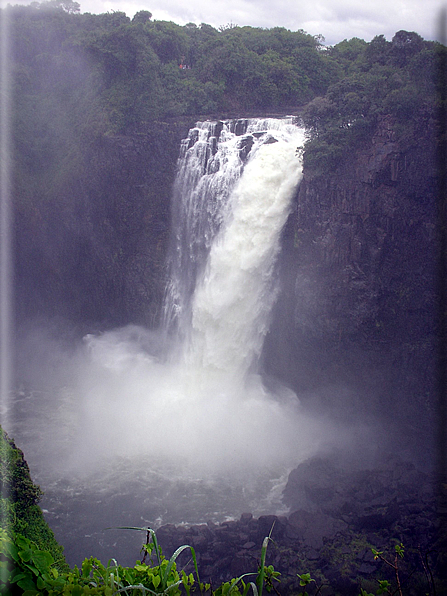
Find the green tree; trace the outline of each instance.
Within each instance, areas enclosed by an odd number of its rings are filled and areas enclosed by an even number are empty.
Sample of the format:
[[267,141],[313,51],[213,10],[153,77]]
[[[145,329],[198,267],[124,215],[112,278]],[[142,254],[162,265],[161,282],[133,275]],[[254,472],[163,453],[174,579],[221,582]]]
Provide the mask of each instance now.
[[139,23],[144,25],[150,22],[152,17],[152,13],[146,10],[141,10],[136,13],[133,18],[132,21],[133,24]]
[[1,527],[13,533],[20,533],[33,542],[40,548],[48,550],[60,570],[68,570],[63,553],[63,549],[57,543],[52,532],[46,522],[38,505],[43,493],[38,486],[34,484],[31,478],[28,465],[24,458],[23,454],[0,426],[0,507]]
[[400,29],[394,36],[391,43],[391,54],[396,64],[401,67],[406,65],[411,58],[422,50],[424,46],[424,41],[421,36],[414,32],[408,32]]
[[147,40],[162,62],[165,63],[172,61],[176,61],[178,65],[182,57],[187,53],[188,45],[188,38],[183,28],[173,22],[161,21],[150,22],[147,28],[148,35]]
[[372,40],[367,46],[364,53],[366,61],[369,67],[371,67],[378,64],[382,65],[386,64],[389,58],[391,43],[386,41],[384,35],[378,35],[372,39]]

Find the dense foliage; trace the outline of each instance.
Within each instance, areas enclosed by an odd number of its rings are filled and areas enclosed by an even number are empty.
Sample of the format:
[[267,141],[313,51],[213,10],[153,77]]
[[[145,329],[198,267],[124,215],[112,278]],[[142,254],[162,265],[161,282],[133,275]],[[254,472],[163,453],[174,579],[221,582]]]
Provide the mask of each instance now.
[[389,43],[381,34],[368,43],[356,38],[343,41],[332,47],[324,47],[321,37],[279,27],[268,29],[231,25],[218,29],[206,24],[180,26],[172,22],[152,20],[151,12],[142,10],[131,19],[121,12],[101,14],[80,14],[78,2],[52,0],[27,6],[8,6],[1,15],[9,21],[13,103],[13,129],[15,185],[22,199],[41,194],[48,196],[59,193],[65,182],[82,169],[82,149],[104,135],[134,131],[157,119],[185,115],[220,117],[226,114],[255,114],[305,107],[304,119],[313,140],[307,147],[306,164],[311,171],[334,166],[350,145],[364,139],[382,115],[392,115],[398,134],[411,134],[411,128],[434,117],[436,108],[436,86],[438,57],[444,48],[437,43],[424,41],[416,32],[399,31]]
[[343,76],[328,87],[324,96],[314,98],[304,109],[304,121],[312,134],[312,140],[307,144],[306,165],[316,171],[322,163],[326,169],[335,166],[343,155],[370,136],[380,119],[388,117],[393,124],[392,132],[396,139],[411,143],[419,131],[432,125],[436,120],[440,103],[437,98],[437,88],[441,58],[446,48],[433,42],[426,42],[415,32],[398,31],[390,42],[386,41],[383,35],[376,36],[369,44],[357,38],[342,42],[327,51],[343,70]]
[[26,596],[91,595],[111,596],[118,593],[133,594],[168,594],[172,596],[181,596],[181,586],[189,587],[196,582],[184,573],[182,578],[176,570],[175,559],[170,561],[164,558],[159,550],[159,565],[149,565],[138,560],[134,567],[123,567],[110,560],[105,567],[98,559],[91,557],[83,561],[81,568],[59,572],[50,553],[37,548],[36,544],[19,534],[9,535],[0,529],[0,555],[3,568],[7,568],[7,573],[0,574],[0,588],[5,596],[18,596],[22,593]]
[[[273,566],[266,564],[266,554],[270,536],[264,539],[257,571],[249,572],[213,587],[211,583],[201,582],[194,548],[188,545],[180,546],[168,560],[163,555],[154,531],[148,528],[140,528],[148,532],[148,540],[143,547],[144,556],[142,561],[137,560],[133,567],[122,567],[113,558],[105,565],[98,559],[91,557],[84,560],[79,569],[76,565],[72,570],[59,571],[50,552],[39,549],[35,543],[21,535],[0,529],[0,589],[3,596],[71,596],[94,595],[111,596],[122,594],[137,596],[146,594],[168,596],[178,596],[199,593],[205,596],[262,596],[263,592],[281,594],[276,587],[281,583],[280,575]],[[390,554],[371,548],[375,560],[383,563],[394,572],[392,579],[373,579],[363,582],[367,589],[359,585],[358,590],[348,592],[360,596],[377,596],[384,594],[403,596],[402,566],[405,550],[403,543],[397,542]],[[442,590],[442,585],[433,575],[427,561],[421,561],[426,576],[421,584],[421,573],[416,567],[411,570],[412,585],[405,582],[405,593],[419,594],[421,589],[428,596],[437,594],[437,585]],[[326,582],[320,584],[309,573],[296,573],[299,591],[288,589],[286,593],[307,596],[320,593],[323,588],[329,588],[323,593],[340,594],[337,590],[333,592]],[[187,573],[184,569],[178,570],[177,557],[185,550],[190,550],[194,564],[194,572]]]
[[[10,21],[13,80],[15,96],[23,100],[17,111],[22,117],[29,116],[35,109],[38,121],[42,122],[49,113],[53,114],[51,126],[62,142],[70,122],[79,134],[92,126],[99,131],[122,131],[155,118],[185,114],[207,114],[231,110],[263,110],[303,104],[324,91],[330,83],[337,80],[337,64],[322,53],[320,41],[302,31],[293,32],[283,28],[264,29],[248,27],[229,27],[219,31],[206,24],[198,26],[191,23],[183,27],[171,22],[153,21],[148,11],[139,11],[131,21],[124,13],[117,12],[98,15],[70,13],[62,6],[48,2],[28,7],[21,6],[9,7],[4,14]],[[68,113],[65,127],[58,126],[61,111]]]
[[40,488],[34,484],[31,478],[28,465],[24,458],[22,451],[16,447],[14,443],[0,427],[0,513],[1,527],[10,529],[12,533],[21,533],[25,539],[33,541],[37,549],[48,551],[57,569],[62,570],[68,570],[63,554],[63,550],[56,541],[53,533],[44,519],[43,515],[38,503],[42,495]]

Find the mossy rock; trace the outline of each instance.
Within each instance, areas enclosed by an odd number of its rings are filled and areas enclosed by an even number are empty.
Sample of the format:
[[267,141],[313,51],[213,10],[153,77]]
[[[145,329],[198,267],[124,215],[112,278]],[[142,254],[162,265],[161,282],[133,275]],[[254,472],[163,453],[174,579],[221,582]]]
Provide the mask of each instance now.
[[38,504],[43,494],[40,488],[32,481],[28,465],[21,450],[17,448],[14,442],[0,426],[0,489],[1,493],[0,508],[1,527],[23,535],[30,540],[41,550],[49,551],[53,557],[57,568],[61,571],[69,571],[63,552],[63,547],[58,544],[51,529],[48,525]]

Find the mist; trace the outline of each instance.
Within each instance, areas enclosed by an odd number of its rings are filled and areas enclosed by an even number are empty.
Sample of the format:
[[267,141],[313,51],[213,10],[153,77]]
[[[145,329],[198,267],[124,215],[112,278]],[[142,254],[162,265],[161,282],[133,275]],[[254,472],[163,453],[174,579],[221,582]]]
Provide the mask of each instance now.
[[157,339],[152,334],[138,327],[127,327],[97,336],[87,336],[83,347],[77,357],[77,383],[74,400],[78,421],[74,442],[68,462],[69,466],[82,469],[94,468],[119,456],[133,459],[145,457],[157,465],[167,462],[183,469],[203,474],[222,473],[275,466],[305,458],[316,446],[316,423],[304,416],[294,395],[284,390],[282,395],[271,395],[264,387],[259,375],[251,375],[242,383],[237,383],[218,375],[211,379],[199,371],[192,371],[184,365],[161,362],[148,351],[147,344]]
[[[72,474],[94,474],[121,458],[133,466],[168,469],[185,477],[219,478],[280,477],[316,452],[352,451],[353,444],[365,442],[366,431],[362,422],[329,419],[324,411],[303,409],[299,397],[285,384],[263,374],[261,359],[264,341],[280,289],[275,267],[281,246],[281,237],[303,169],[295,149],[304,141],[304,132],[293,119],[277,120],[247,120],[247,132],[242,137],[231,130],[232,123],[201,123],[191,131],[179,160],[174,207],[182,215],[173,229],[170,277],[164,309],[167,314],[162,328],[154,330],[132,325],[104,332],[85,334],[81,342],[67,342],[59,329],[44,331],[38,326],[26,334],[21,351],[21,376],[34,391],[33,399],[42,401],[42,429],[44,461],[37,466]],[[248,145],[250,154],[245,166],[240,151]],[[218,149],[212,154],[208,149],[217,142],[216,133],[220,138]],[[208,219],[197,225],[197,214]]]
[[[319,405],[310,412],[291,389],[260,373],[250,373],[242,380],[221,372],[210,375],[202,370],[194,370],[185,362],[167,362],[162,352],[163,334],[132,325],[95,335],[87,335],[73,347],[41,327],[32,328],[21,341],[20,374],[22,381],[14,404],[12,417],[31,468],[41,478],[87,478],[100,483],[104,473],[124,464],[129,471],[155,471],[187,480],[193,478],[249,484],[257,478],[271,479],[285,476],[301,462],[318,453],[364,464],[375,456],[375,443],[369,441],[377,429],[361,420],[337,420],[324,410],[321,396],[313,395],[312,400]],[[333,394],[342,392],[340,388],[333,388]]]
[[[377,455],[377,427],[359,416],[334,416],[317,394],[298,395],[265,368],[263,347],[281,291],[277,269],[283,232],[303,170],[295,149],[304,139],[304,130],[289,120],[248,120],[246,135],[236,135],[228,122],[220,132],[214,123],[202,123],[192,130],[183,145],[179,161],[174,206],[181,215],[173,227],[169,274],[162,327],[152,330],[136,325],[81,334],[56,322],[25,328],[19,341],[17,376],[21,382],[14,400],[11,429],[20,442],[35,477],[46,493],[43,505],[54,518],[53,526],[66,546],[69,561],[83,556],[87,539],[96,540],[110,525],[149,525],[154,528],[166,523],[200,523],[235,518],[247,510],[255,515],[288,513],[281,496],[290,472],[301,463],[318,454],[354,468],[371,463]],[[213,154],[210,150],[217,129],[221,147]],[[336,402],[344,387],[333,388],[332,402]],[[199,213],[206,218],[198,226],[196,218]],[[240,151],[249,145],[249,159]],[[113,550],[103,552],[102,557],[114,556]]]

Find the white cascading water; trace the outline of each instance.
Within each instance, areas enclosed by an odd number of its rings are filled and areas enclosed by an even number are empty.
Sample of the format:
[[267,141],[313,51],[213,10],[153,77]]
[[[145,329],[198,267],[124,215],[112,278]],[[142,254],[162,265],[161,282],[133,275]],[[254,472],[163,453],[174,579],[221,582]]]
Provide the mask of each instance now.
[[[51,366],[57,361],[56,389],[23,400],[23,406],[32,405],[29,426],[21,414],[17,420],[27,438],[22,444],[43,488],[55,498],[48,506],[65,511],[64,501],[69,493],[74,500],[73,508],[88,516],[82,498],[105,503],[119,496],[133,512],[144,519],[144,524],[219,519],[245,511],[270,513],[281,510],[281,489],[289,471],[319,449],[322,425],[302,411],[296,394],[276,382],[265,385],[258,363],[278,289],[275,268],[281,236],[301,174],[301,159],[296,152],[304,140],[304,130],[289,118],[198,123],[182,144],[173,199],[173,234],[163,330],[153,331],[134,326],[85,337],[82,348],[74,355],[66,355],[49,346]],[[114,523],[88,520],[98,524],[98,531]],[[36,345],[46,345],[39,335]],[[110,514],[104,504],[104,520]]]
[[250,510],[254,515],[285,512],[281,496],[289,471],[321,448],[321,438],[332,440],[333,430],[304,412],[295,393],[271,379],[267,383],[257,365],[278,289],[275,268],[282,233],[301,174],[301,158],[296,154],[304,139],[304,131],[291,118],[198,123],[182,144],[173,199],[173,236],[163,329],[152,331],[134,325],[86,337],[76,353],[40,329],[30,331],[26,349],[40,379],[41,370],[45,379],[42,388],[19,389],[14,400],[14,416],[8,429],[25,452],[35,479],[46,493],[42,505],[51,513],[52,527],[64,545],[70,565],[79,564],[79,551],[88,556],[92,544],[104,544],[102,560],[118,556],[122,564],[132,565],[142,543],[137,535],[133,552],[127,540],[104,532],[104,527],[148,525],[155,528],[164,523],[223,521]]
[[[160,336],[135,327],[86,338],[89,356],[88,371],[83,371],[81,392],[84,396],[83,445],[75,452],[83,459],[92,437],[96,442],[94,451],[109,457],[114,454],[134,457],[146,451],[156,461],[181,462],[185,468],[216,473],[292,465],[304,459],[316,448],[313,424],[300,412],[298,398],[287,388],[276,389],[274,395],[265,388],[257,366],[276,293],[274,266],[280,247],[281,232],[290,212],[292,200],[301,176],[301,158],[296,154],[304,139],[304,130],[289,118],[199,123],[182,143],[173,202],[173,239],[170,256],[170,279],[164,312],[169,348],[167,358],[157,358],[151,348]],[[115,427],[116,432],[106,433],[103,429]]]
[[289,213],[291,200],[301,176],[301,162],[295,151],[304,141],[304,131],[295,125],[292,118],[284,119],[256,119],[236,122],[198,123],[183,142],[174,194],[174,214],[175,241],[171,255],[171,276],[166,307],[168,325],[176,324],[182,353],[191,368],[218,371],[243,379],[261,351],[264,336],[268,329],[268,317],[276,297],[273,274],[282,229]]
[[280,235],[290,210],[290,202],[301,175],[301,167],[294,152],[299,140],[299,132],[291,135],[287,141],[280,138],[276,143],[266,144],[253,148],[254,155],[247,165],[241,178],[231,195],[221,230],[212,244],[206,268],[196,288],[193,299],[189,358],[192,362],[192,366],[221,371],[243,379],[261,352],[264,337],[268,329],[268,317],[276,296],[273,273],[280,246]]

